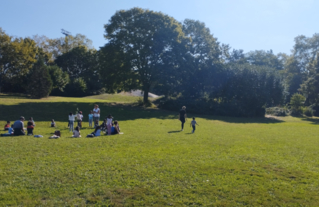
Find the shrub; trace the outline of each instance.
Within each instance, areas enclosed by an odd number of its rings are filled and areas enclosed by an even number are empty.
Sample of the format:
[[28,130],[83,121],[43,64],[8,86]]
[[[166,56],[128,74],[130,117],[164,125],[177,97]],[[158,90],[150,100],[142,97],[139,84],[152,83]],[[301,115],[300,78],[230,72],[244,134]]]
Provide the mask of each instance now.
[[278,107],[268,107],[270,108],[266,108],[266,113],[267,115],[280,116],[285,116],[289,115],[289,111],[284,108]]
[[293,116],[294,115],[300,115],[302,113],[303,109],[304,108],[302,108],[306,99],[305,97],[300,94],[296,93],[291,97],[290,103]]
[[310,107],[305,107],[303,110],[303,114],[309,117],[312,117],[314,113],[314,110]]

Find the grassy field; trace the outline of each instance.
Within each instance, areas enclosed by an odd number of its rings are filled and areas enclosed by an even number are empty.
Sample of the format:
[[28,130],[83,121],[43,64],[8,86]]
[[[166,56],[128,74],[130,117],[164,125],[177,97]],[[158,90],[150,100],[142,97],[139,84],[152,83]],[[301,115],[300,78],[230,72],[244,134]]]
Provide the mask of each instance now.
[[[127,97],[120,95],[79,98],[71,98],[53,97],[37,100],[22,96],[2,95],[0,97],[0,126],[4,126],[6,120],[14,121],[22,115],[27,118],[33,116],[36,123],[35,134],[42,134],[44,138],[35,138],[30,136],[8,137],[0,137],[0,206],[83,206],[87,205],[106,206],[319,206],[319,138],[318,120],[314,118],[235,118],[187,114],[195,117],[199,125],[193,135],[189,126],[190,118],[186,123],[186,129],[181,133],[177,112],[172,112],[154,109],[145,109],[134,106],[137,97]],[[103,118],[111,113],[119,122],[124,135],[104,136],[96,138],[72,138],[67,128],[68,112],[74,112],[78,107],[84,114],[84,127],[80,133],[85,136],[94,130],[88,128],[87,115],[95,103],[99,103]],[[51,118],[56,120],[58,129],[62,131],[62,137],[55,140],[47,139],[56,130],[49,127]]]

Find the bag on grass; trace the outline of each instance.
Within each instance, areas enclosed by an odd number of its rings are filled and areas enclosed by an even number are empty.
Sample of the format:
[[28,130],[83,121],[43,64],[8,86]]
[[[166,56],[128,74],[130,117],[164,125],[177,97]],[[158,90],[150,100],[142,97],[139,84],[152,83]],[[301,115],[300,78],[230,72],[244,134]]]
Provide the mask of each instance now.
[[34,137],[39,138],[44,137],[41,135],[34,135]]
[[56,135],[53,135],[48,138],[50,139],[58,139],[60,137]]

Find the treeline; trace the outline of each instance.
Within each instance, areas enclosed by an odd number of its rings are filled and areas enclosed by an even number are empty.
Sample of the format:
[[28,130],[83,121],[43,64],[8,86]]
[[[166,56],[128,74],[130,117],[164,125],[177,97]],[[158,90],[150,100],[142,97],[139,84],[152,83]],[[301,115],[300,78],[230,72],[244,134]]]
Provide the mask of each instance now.
[[229,45],[219,43],[204,23],[189,19],[179,22],[173,18],[158,12],[136,8],[128,10],[122,10],[115,13],[105,26],[105,36],[107,43],[97,50],[92,47],[92,42],[84,36],[79,34],[75,36],[69,35],[56,39],[50,39],[44,36],[35,36],[31,38],[13,38],[0,29],[0,87],[3,92],[14,92],[27,93],[36,98],[52,95],[71,96],[83,96],[91,94],[110,93],[140,89],[144,92],[143,103],[148,104],[148,91],[165,96],[161,101],[160,106],[164,108],[177,110],[182,105],[187,105],[189,110],[211,114],[237,116],[264,116],[266,107],[281,106],[289,104],[293,95],[297,93],[306,98],[301,104],[315,109],[319,104],[319,34],[315,34],[311,37],[299,36],[295,38],[295,43],[291,54],[275,54],[271,51],[256,50],[246,53],[242,50],[231,49]]

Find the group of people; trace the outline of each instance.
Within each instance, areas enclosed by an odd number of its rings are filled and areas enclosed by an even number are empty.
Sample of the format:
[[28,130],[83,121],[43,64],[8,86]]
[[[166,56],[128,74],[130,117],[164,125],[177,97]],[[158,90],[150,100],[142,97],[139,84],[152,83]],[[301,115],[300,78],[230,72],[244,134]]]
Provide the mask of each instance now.
[[[100,110],[98,105],[96,103],[93,110],[88,114],[89,127],[93,127],[93,121],[94,123],[94,128],[95,128],[94,132],[93,132],[86,137],[89,137],[100,136],[102,131],[104,131],[107,135],[120,134],[120,129],[118,121],[113,121],[113,119],[112,115],[108,115],[101,125],[99,125],[100,114]],[[72,130],[73,134],[73,137],[81,137],[81,133],[80,130],[82,127],[83,114],[82,111],[80,111],[75,115],[74,116],[72,112],[69,113],[69,124],[68,126],[71,133]],[[78,125],[74,129],[74,123],[76,117]]]
[[5,136],[9,136],[14,135],[14,136],[23,135],[33,135],[33,130],[35,126],[35,123],[32,117],[30,117],[27,123],[27,129],[26,127],[27,133],[26,132],[24,127],[24,123],[25,119],[22,115],[19,120],[15,121],[11,126],[11,122],[9,121],[6,122],[8,123],[4,126],[4,130],[8,130],[8,132],[4,134],[1,135]]
[[[108,115],[101,125],[99,125],[100,113],[99,105],[95,104],[93,110],[88,114],[89,127],[92,127],[94,121],[94,125],[95,131],[88,135],[88,137],[100,136],[103,130],[107,135],[121,134],[119,124],[117,120],[113,121],[112,115]],[[11,126],[11,121],[7,121],[7,123],[4,127],[4,130],[8,130],[7,134],[2,134],[2,136],[21,135],[26,135],[24,124],[25,119],[22,115],[19,120],[15,121]],[[73,137],[81,137],[80,129],[82,128],[82,124],[83,116],[82,111],[79,111],[75,116],[71,111],[69,114],[69,123],[68,125],[70,132],[73,132]],[[184,105],[179,112],[179,119],[181,122],[181,131],[185,130],[184,129],[184,124],[187,119],[186,108]],[[33,135],[33,131],[35,127],[35,122],[31,116],[27,123],[27,135]],[[195,133],[197,123],[194,116],[190,124],[193,128],[192,133]],[[51,121],[51,127],[57,127],[53,118]],[[78,125],[74,128],[74,123],[76,117]]]
[[[102,131],[108,135],[121,134],[119,124],[117,120],[113,121],[112,115],[108,115],[101,125],[99,125],[100,111],[99,107],[95,104],[93,110],[88,114],[89,127],[93,127],[93,121],[95,130],[90,134],[89,133],[88,137],[100,136]],[[33,131],[36,125],[32,117],[28,120],[26,129],[24,127],[24,123],[25,119],[22,115],[19,120],[15,121],[11,126],[11,121],[7,121],[7,123],[4,127],[4,130],[8,130],[8,132],[0,135],[4,136],[10,136],[15,135],[13,136],[24,135],[33,135]],[[75,116],[70,111],[69,116],[69,120],[68,125],[70,132],[73,132],[73,137],[81,137],[80,129],[82,128],[82,124],[83,116],[82,111],[79,111]],[[51,121],[51,127],[56,127],[56,124],[53,118]],[[75,118],[77,121],[77,125],[74,129]]]

